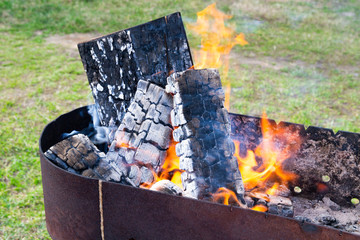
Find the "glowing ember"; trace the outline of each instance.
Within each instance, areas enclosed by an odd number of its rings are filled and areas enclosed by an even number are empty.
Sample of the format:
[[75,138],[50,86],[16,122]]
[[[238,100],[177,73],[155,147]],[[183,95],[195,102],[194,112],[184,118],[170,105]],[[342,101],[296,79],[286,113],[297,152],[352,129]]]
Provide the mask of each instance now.
[[[201,37],[201,46],[200,50],[194,51],[195,63],[196,61],[195,68],[217,68],[222,70],[222,76],[223,81],[227,82],[227,77],[229,65],[229,60],[228,56],[231,50],[235,45],[239,44],[242,46],[248,44],[243,33],[236,35],[235,31],[232,28],[225,26],[225,20],[231,19],[233,17],[216,9],[216,4],[214,3],[197,13],[197,23],[187,25],[189,29]],[[229,82],[226,87],[225,106],[229,111],[230,84]]]
[[264,212],[266,212],[268,208],[266,206],[262,205],[258,204],[260,205],[257,205],[250,209],[257,211]]
[[174,183],[181,188],[182,188],[181,176],[182,170],[179,169],[179,158],[176,154],[175,149],[175,145],[176,143],[172,141],[172,142],[167,151],[167,156],[163,165],[158,175],[159,180],[167,179]]
[[[257,193],[256,199],[257,198],[261,198],[266,200],[266,194],[271,195],[281,195],[289,192],[288,188],[288,184],[295,181],[297,177],[294,173],[286,172],[282,169],[282,163],[298,150],[302,141],[298,132],[292,132],[285,128],[277,127],[276,129],[272,128],[264,112],[261,122],[263,139],[259,146],[254,151],[248,150],[245,157],[240,157],[239,146],[239,142],[235,141],[235,156],[237,157],[240,171],[241,172],[245,189],[253,194]],[[256,205],[255,209],[263,209],[263,207],[257,207]],[[260,195],[258,193],[266,193]]]
[[167,155],[165,159],[164,163],[161,167],[160,171],[156,174],[152,169],[152,172],[154,177],[154,181],[151,183],[143,183],[140,187],[146,188],[150,188],[152,185],[161,180],[169,180],[174,183],[182,189],[181,174],[183,171],[179,169],[179,158],[176,154],[175,149],[176,142],[172,140],[168,150],[167,151]]

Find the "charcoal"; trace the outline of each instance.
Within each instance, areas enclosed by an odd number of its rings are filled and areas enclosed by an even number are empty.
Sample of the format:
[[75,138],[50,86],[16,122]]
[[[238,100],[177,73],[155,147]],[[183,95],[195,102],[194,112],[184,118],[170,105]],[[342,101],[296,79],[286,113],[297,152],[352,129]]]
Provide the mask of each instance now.
[[180,13],[175,13],[147,23],[111,34],[86,42],[78,44],[79,53],[90,84],[102,125],[109,126],[112,120],[118,127],[133,97],[134,97],[138,81],[141,79],[146,79],[160,86],[165,87],[166,83],[166,77],[172,72],[184,71],[193,65],[185,32]]
[[219,74],[216,69],[210,69],[196,70],[191,69],[170,75],[167,79],[168,84],[165,89],[174,95],[174,108],[171,113],[171,123],[176,128],[173,133],[174,141],[181,141],[176,146],[176,153],[180,158],[180,169],[185,170],[182,174],[182,181],[185,193],[197,199],[202,199],[211,200],[214,193],[221,187],[225,187],[235,192],[240,201],[245,204],[243,197],[244,191],[241,175],[239,171],[237,161],[234,155],[234,145],[230,137],[230,125],[228,113],[224,106],[224,95]]
[[183,190],[178,186],[172,182],[168,180],[162,180],[155,183],[155,184],[151,186],[150,190],[166,193],[171,195],[175,195],[182,196],[183,192]]
[[248,207],[250,202],[250,204],[259,206],[260,205],[264,206],[268,213],[269,213],[281,216],[289,217],[293,217],[294,215],[294,208],[291,199],[285,197],[266,194],[267,193],[253,191],[253,192],[248,193],[245,197]]
[[58,166],[70,172],[97,179],[108,181],[120,182],[123,181],[131,184],[133,183],[122,180],[124,173],[124,169],[120,169],[112,162],[107,161],[104,153],[99,151],[96,146],[92,143],[88,137],[82,134],[78,134],[69,137],[54,145],[50,149],[45,152],[45,156]]
[[137,186],[142,183],[151,183],[154,179],[151,171],[158,172],[165,159],[171,138],[172,127],[170,123],[170,113],[172,109],[172,96],[164,91],[166,89],[141,79],[138,83],[137,89],[133,101],[130,105],[120,125],[115,134],[115,140],[113,141],[107,154],[108,159],[116,159],[117,166],[128,168],[133,168],[133,174],[128,176]]
[[275,214],[281,216],[289,217],[293,217],[294,215],[294,210],[293,205],[290,199],[284,197],[278,196],[274,196],[270,195],[269,197],[269,201],[267,204],[269,214],[270,213]]

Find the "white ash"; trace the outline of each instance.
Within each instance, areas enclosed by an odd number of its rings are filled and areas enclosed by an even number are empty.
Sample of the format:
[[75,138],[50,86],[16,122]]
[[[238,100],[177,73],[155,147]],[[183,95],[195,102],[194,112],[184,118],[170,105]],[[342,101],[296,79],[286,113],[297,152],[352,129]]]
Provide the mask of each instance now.
[[294,210],[294,218],[301,221],[305,221],[321,225],[329,226],[335,228],[356,234],[360,235],[360,203],[356,206],[350,207],[344,207],[340,206],[326,197],[321,200],[310,200],[305,198],[299,197],[290,197],[293,202]]

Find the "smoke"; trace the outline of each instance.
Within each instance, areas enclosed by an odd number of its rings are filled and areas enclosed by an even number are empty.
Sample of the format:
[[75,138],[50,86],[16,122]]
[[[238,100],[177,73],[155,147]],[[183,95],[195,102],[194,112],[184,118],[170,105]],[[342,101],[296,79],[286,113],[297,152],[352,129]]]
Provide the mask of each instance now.
[[92,120],[87,127],[79,131],[77,130],[73,130],[72,132],[68,133],[63,133],[62,135],[62,139],[68,138],[69,137],[80,133],[85,135],[88,136],[91,141],[102,151],[107,152],[109,146],[114,138],[114,134],[116,130],[116,127],[114,123],[110,123],[110,127],[102,126],[101,124],[99,116],[95,105],[89,105],[87,108],[87,113],[91,116]]

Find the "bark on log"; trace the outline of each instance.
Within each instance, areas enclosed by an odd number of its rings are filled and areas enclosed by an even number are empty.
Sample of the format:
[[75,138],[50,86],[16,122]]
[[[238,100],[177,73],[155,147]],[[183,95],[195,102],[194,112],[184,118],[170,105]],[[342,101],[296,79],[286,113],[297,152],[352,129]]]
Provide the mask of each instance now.
[[122,182],[134,185],[129,181],[124,179],[125,169],[120,169],[115,165],[107,161],[104,153],[99,151],[96,146],[92,143],[88,137],[82,134],[78,134],[69,137],[54,145],[47,151],[45,152],[45,156],[60,167],[70,172],[82,175],[88,177],[107,181]]
[[[306,129],[303,125],[283,122],[277,123],[270,119],[271,126],[276,129],[282,129],[287,133],[299,132],[302,139],[302,143],[300,149],[284,162],[283,170],[296,173],[299,177],[297,183],[290,187],[299,186],[302,190],[300,196],[305,195],[311,198],[320,198],[326,196],[338,204],[351,206],[351,198],[360,198],[360,134],[339,131],[335,134],[331,129],[320,128],[311,126]],[[260,122],[260,118],[252,117],[241,115],[230,115],[232,127],[232,138],[239,141],[240,154],[245,156],[247,149],[252,150],[261,142],[262,138]]]
[[137,90],[133,100],[118,129],[115,134],[115,139],[110,147],[107,157],[111,162],[114,158],[117,165],[131,167],[133,175],[129,177],[137,186],[142,183],[151,183],[153,179],[152,171],[157,172],[160,168],[164,161],[171,138],[172,127],[170,123],[170,113],[172,109],[172,96],[166,93],[164,89],[147,81],[140,80],[137,86]]
[[243,198],[244,190],[236,158],[233,157],[234,151],[234,145],[230,137],[230,125],[228,113],[223,104],[225,96],[222,88],[219,74],[216,69],[205,69],[203,70],[190,70],[170,75],[167,80],[168,84],[166,88],[168,92],[174,94],[174,109],[171,114],[172,125],[176,128],[173,133],[174,140],[181,142],[176,145],[176,152],[180,159],[180,168],[185,171],[182,175],[182,181],[185,193],[198,199],[211,199],[213,194],[221,187],[225,187],[235,192],[241,202],[245,203]]
[[109,126],[110,121],[114,121],[118,127],[125,113],[136,90],[137,82],[141,79],[146,79],[160,86],[165,87],[166,83],[166,77],[172,72],[184,71],[193,65],[187,40],[180,13],[175,13],[147,23],[111,34],[86,42],[78,44],[80,54],[92,91],[99,114],[102,125]]

